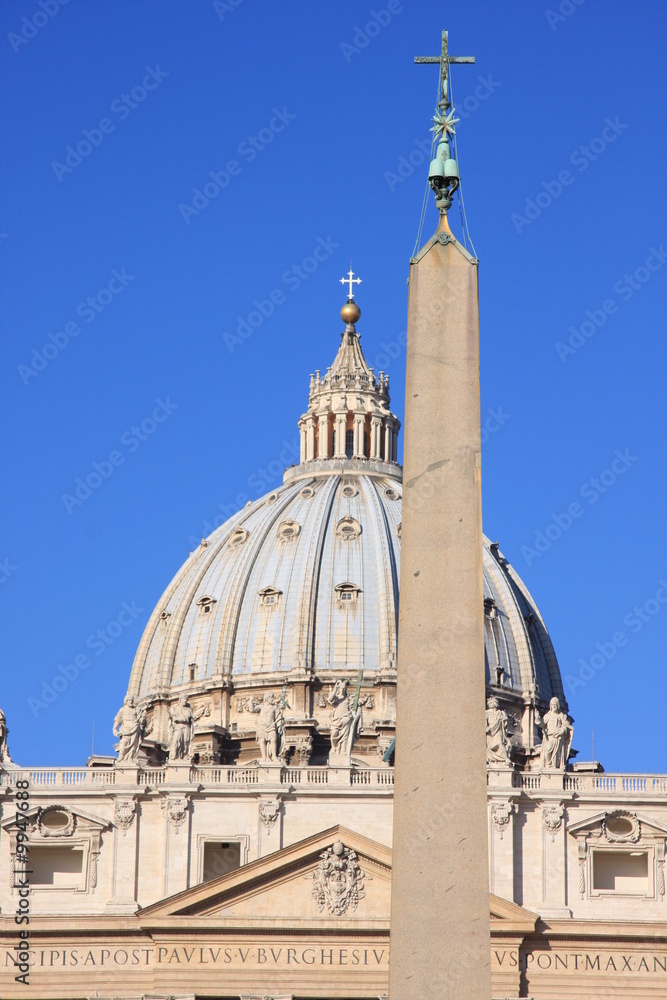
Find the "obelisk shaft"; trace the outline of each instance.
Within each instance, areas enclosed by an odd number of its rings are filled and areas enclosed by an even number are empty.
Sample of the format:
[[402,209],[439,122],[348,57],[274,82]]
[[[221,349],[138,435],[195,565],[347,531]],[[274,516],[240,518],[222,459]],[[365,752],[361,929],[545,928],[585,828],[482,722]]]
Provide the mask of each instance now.
[[389,1000],[491,1000],[489,895],[485,749],[485,717],[477,262],[451,237],[444,214],[438,234],[411,263],[409,289],[402,552],[398,660],[398,691]]

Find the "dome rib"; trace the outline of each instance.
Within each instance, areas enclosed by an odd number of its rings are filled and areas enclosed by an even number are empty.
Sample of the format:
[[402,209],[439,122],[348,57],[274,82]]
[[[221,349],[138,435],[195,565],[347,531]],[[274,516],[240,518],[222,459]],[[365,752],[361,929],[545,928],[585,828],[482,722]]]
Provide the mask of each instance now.
[[[332,477],[323,483],[313,499],[321,493],[320,501],[315,510],[314,522],[311,532],[311,538],[302,580],[301,589],[297,604],[298,625],[295,652],[295,665],[304,670],[315,670],[316,647],[317,610],[323,549],[326,537],[326,530],[331,521],[331,513],[339,477]],[[311,485],[315,480],[308,480]]]
[[[279,491],[275,504],[268,508],[271,512],[261,525],[254,526],[249,536],[250,547],[244,552],[245,558],[240,561],[235,573],[221,623],[220,641],[217,652],[218,673],[224,677],[232,673],[235,659],[236,643],[242,607],[254,566],[271,531],[290,503],[297,489],[293,485]],[[271,497],[275,490],[266,496]],[[283,491],[285,498],[280,498]],[[263,497],[264,505],[267,499]]]
[[[380,645],[378,651],[378,668],[388,665],[392,659],[395,665],[397,648],[398,606],[399,578],[398,571],[387,509],[383,505],[380,499],[378,484],[374,481],[369,481],[369,490],[378,518],[386,530],[379,533],[379,539],[374,539],[379,545],[385,585],[378,601],[378,607],[380,614]],[[382,489],[386,488],[383,482]]]

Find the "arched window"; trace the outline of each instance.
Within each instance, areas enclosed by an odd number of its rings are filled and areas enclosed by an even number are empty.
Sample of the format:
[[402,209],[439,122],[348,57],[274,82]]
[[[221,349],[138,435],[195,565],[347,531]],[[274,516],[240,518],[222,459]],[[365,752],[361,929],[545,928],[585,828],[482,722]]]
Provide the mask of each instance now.
[[196,601],[199,608],[200,614],[207,615],[211,613],[214,605],[217,600],[209,596],[205,596]]
[[337,607],[342,610],[355,608],[357,604],[359,596],[361,592],[358,586],[350,582],[346,582],[336,586],[335,588]]
[[347,458],[352,458],[354,453],[354,430],[347,430],[345,436],[345,449]]

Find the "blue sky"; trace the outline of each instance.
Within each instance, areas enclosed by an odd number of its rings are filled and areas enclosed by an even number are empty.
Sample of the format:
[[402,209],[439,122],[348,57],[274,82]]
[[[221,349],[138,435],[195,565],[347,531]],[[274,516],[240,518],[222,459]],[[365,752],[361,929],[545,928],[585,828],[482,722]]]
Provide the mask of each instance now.
[[[361,275],[362,345],[371,363],[390,372],[394,409],[402,415],[408,262],[415,243],[427,171],[422,151],[434,106],[437,70],[413,65],[414,54],[438,54],[441,29],[449,28],[451,51],[478,59],[454,71],[459,158],[471,235],[480,259],[484,525],[533,592],[557,647],[581,759],[591,758],[591,739],[607,770],[667,771],[664,729],[667,574],[663,509],[665,471],[664,310],[667,271],[664,175],[665,6],[648,0],[631,8],[618,0],[439,4],[414,0],[315,4],[236,0],[230,2],[5,0],[0,9],[2,187],[1,202],[4,452],[2,580],[4,655],[0,704],[9,718],[11,755],[22,764],[83,764],[95,725],[95,751],[112,752],[111,722],[124,694],[136,645],[152,608],[189,551],[227,513],[274,486],[292,457],[311,372],[330,364],[340,338],[341,275],[351,266]],[[60,691],[49,706],[35,706],[58,675]],[[423,238],[438,221],[430,198]],[[451,222],[460,233],[458,205]]]

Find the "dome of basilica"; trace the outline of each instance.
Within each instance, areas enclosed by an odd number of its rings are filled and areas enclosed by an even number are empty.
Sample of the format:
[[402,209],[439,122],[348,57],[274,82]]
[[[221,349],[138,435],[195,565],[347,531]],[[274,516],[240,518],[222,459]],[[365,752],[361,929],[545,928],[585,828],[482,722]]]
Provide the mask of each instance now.
[[[338,678],[360,679],[367,697],[366,721],[380,726],[384,747],[394,722],[401,536],[402,474],[396,459],[399,422],[389,409],[388,377],[368,369],[354,325],[348,322],[336,359],[324,376],[311,376],[308,411],[300,418],[301,463],[286,470],[283,485],[246,506],[206,538],[183,565],[159,601],[142,637],[131,673],[128,692],[153,715],[153,740],[166,744],[169,704],[181,694],[206,706],[211,725],[227,735],[243,733],[262,698],[279,691],[293,720],[309,720],[312,735],[326,725],[326,691]],[[486,689],[513,710],[526,747],[534,746],[530,705],[540,712],[554,694],[565,704],[558,664],[547,630],[532,598],[497,547],[485,538],[483,544]]]

